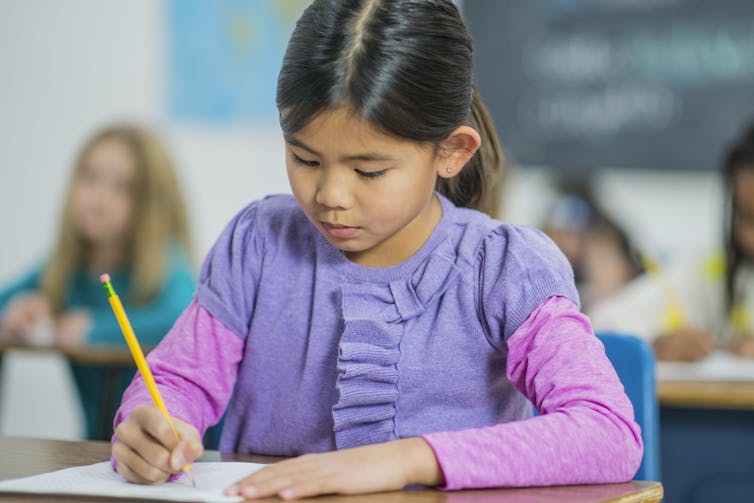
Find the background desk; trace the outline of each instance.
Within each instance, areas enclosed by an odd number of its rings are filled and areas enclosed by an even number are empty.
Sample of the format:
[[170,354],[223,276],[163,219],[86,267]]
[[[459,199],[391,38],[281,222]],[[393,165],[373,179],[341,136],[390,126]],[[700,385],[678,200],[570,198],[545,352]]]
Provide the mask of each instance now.
[[29,346],[5,340],[0,343],[0,357],[11,352],[18,351],[38,353],[52,353],[61,355],[71,363],[85,367],[90,366],[95,366],[102,369],[102,382],[92,384],[96,386],[101,386],[102,393],[97,408],[95,421],[92,433],[94,439],[101,440],[109,440],[112,435],[112,424],[122,390],[127,386],[136,368],[130,353],[126,347],[86,346],[71,348]]
[[658,398],[662,406],[722,409],[754,410],[754,381],[664,381],[657,384]]
[[[112,347],[102,346],[98,347],[86,346],[65,349],[56,347],[42,347],[25,345],[13,342],[3,341],[0,338],[0,357],[6,352],[14,350],[40,352],[44,352],[60,354],[67,358],[70,362],[81,364],[92,364],[110,366],[127,366],[135,368],[131,354],[126,347]],[[144,348],[146,353],[150,348]]]
[[660,403],[660,417],[661,467],[666,503],[693,503],[705,501],[748,502],[754,500],[754,381],[735,382],[719,381],[663,381],[658,384],[658,396]]
[[[431,489],[358,496],[330,496],[317,498],[316,501],[347,502],[351,503],[404,502],[488,503],[499,502],[554,503],[597,502],[628,503],[659,502],[662,497],[662,487],[659,483],[634,481],[629,483],[605,485],[471,491],[447,493]],[[0,436],[0,480],[31,475],[73,466],[91,464],[109,459],[110,445],[104,442],[76,442]],[[204,460],[271,462],[275,459],[241,455],[222,455],[215,451],[206,452]],[[51,501],[51,497],[39,497],[0,495],[0,503]],[[74,501],[73,498],[55,498],[54,501]],[[122,501],[124,500],[104,499],[101,501]],[[86,499],[93,502],[98,499]]]

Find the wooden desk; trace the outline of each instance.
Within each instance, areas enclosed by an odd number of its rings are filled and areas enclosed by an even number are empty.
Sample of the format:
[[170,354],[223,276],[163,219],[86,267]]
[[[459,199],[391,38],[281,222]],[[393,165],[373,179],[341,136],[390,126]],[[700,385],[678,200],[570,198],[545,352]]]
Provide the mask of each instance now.
[[658,398],[661,406],[690,407],[724,409],[754,409],[754,381],[665,381],[658,382],[657,389]]
[[[661,483],[634,481],[630,483],[603,485],[473,491],[464,491],[447,493],[431,489],[376,494],[361,496],[328,496],[318,498],[314,500],[342,503],[412,502],[432,503],[436,502],[457,503],[489,503],[496,502],[539,503],[600,502],[623,503],[658,502],[662,499],[663,491]],[[76,442],[0,436],[0,480],[25,476],[108,460],[110,453],[110,444],[103,442]],[[238,461],[271,462],[275,459],[241,455],[226,455],[210,450],[202,459],[210,461]],[[33,497],[26,495],[0,495],[0,503],[56,501],[76,501],[76,498]],[[95,498],[87,498],[87,501],[100,501]],[[123,501],[112,499],[102,499],[102,501]]]

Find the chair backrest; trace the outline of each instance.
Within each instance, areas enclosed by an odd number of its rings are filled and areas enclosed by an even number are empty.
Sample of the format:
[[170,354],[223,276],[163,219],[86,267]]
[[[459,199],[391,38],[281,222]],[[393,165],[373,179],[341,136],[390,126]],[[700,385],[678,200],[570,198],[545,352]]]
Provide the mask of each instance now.
[[605,346],[606,355],[615,368],[617,373],[634,408],[636,420],[642,429],[642,439],[644,443],[644,453],[642,462],[634,479],[660,481],[659,426],[659,408],[656,394],[654,354],[650,346],[644,341],[634,336],[609,333],[598,333],[597,336]]

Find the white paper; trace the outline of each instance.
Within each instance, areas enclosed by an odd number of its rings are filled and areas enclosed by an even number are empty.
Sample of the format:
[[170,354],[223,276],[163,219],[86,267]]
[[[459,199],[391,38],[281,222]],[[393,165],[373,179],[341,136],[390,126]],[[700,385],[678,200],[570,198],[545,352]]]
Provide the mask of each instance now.
[[679,362],[658,362],[656,366],[656,380],[661,381],[673,381],[677,380],[688,381],[754,381],[754,359],[737,357],[727,352],[718,351],[713,353],[702,361],[689,363]]
[[120,498],[221,503],[242,501],[242,497],[228,497],[223,494],[224,489],[246,476],[264,467],[263,464],[234,462],[196,462],[191,465],[196,484],[195,489],[186,476],[160,485],[140,485],[127,482],[112,469],[109,461],[86,466],[75,467],[29,477],[4,481],[0,481],[0,493],[22,493],[72,495],[103,496]]

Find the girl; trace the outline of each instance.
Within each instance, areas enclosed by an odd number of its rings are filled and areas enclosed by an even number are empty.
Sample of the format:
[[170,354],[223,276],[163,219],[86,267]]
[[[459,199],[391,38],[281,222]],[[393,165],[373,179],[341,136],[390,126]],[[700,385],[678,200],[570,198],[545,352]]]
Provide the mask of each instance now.
[[[147,130],[129,125],[113,125],[98,132],[85,144],[78,157],[64,207],[57,242],[46,264],[33,270],[22,279],[0,293],[0,322],[4,332],[26,343],[73,347],[87,345],[126,345],[97,278],[102,271],[114,269],[113,280],[127,293],[129,316],[136,332],[145,345],[156,345],[189,301],[196,285],[188,258],[189,234],[185,207],[169,156],[158,138]],[[109,439],[112,434],[112,419],[120,396],[133,376],[133,368],[124,368],[117,374],[114,393],[103,385],[105,370],[101,365],[71,365],[83,406],[87,437],[91,439]],[[111,417],[102,417],[108,409]]]
[[604,210],[594,196],[591,188],[584,183],[563,183],[543,225],[542,229],[563,252],[574,270],[575,281],[581,301],[582,309],[586,309],[613,293],[643,272],[639,256],[621,225]]
[[601,329],[627,331],[652,340],[658,359],[675,361],[691,361],[703,359],[718,347],[743,357],[754,357],[754,333],[751,321],[754,316],[754,124],[753,122],[731,146],[725,157],[723,166],[726,207],[724,227],[725,235],[723,251],[692,258],[673,267],[668,273],[674,293],[679,299],[685,318],[682,323],[669,320],[668,309],[660,287],[652,278],[640,278],[613,298],[596,307],[592,314],[595,326]]
[[[642,445],[632,408],[587,319],[579,313],[571,269],[556,247],[538,231],[502,224],[475,210],[490,208],[492,188],[501,169],[500,152],[490,120],[472,84],[472,44],[457,9],[450,0],[316,0],[302,15],[290,40],[279,77],[277,100],[287,153],[287,171],[293,194],[253,202],[229,223],[205,261],[195,299],[149,359],[171,413],[179,419],[182,440],[178,443],[138,377],[124,395],[112,450],[114,467],[128,480],[141,483],[162,482],[201,454],[200,432],[220,418],[229,402],[220,450],[287,456],[309,454],[263,469],[226,490],[252,498],[276,495],[288,499],[324,493],[357,493],[397,489],[413,483],[451,488],[614,482],[630,480],[640,463]],[[532,419],[531,399],[541,415]]]

